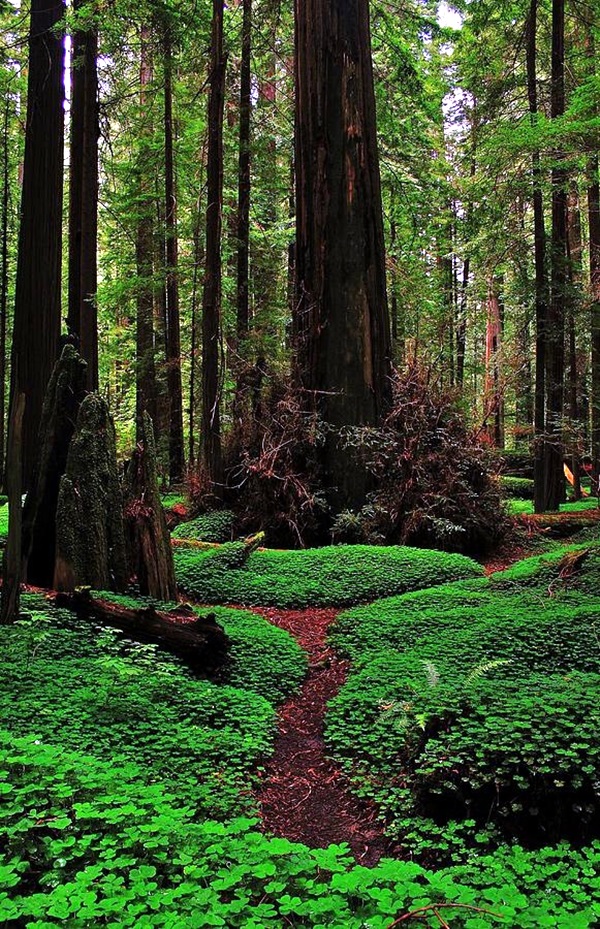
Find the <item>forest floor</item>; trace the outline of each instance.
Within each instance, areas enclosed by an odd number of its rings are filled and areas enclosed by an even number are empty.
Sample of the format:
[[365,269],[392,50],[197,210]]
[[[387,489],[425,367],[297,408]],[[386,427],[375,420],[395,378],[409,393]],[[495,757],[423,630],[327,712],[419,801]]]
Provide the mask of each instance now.
[[316,848],[348,843],[358,863],[373,867],[384,855],[390,856],[395,852],[384,834],[384,828],[373,805],[358,801],[341,769],[326,755],[324,739],[324,722],[327,703],[337,694],[347,677],[349,662],[339,658],[327,643],[327,633],[339,610],[313,608],[301,610],[255,609],[266,619],[293,635],[308,654],[309,668],[305,683],[280,708],[274,754],[267,764],[262,785],[257,794],[264,829],[272,834]]

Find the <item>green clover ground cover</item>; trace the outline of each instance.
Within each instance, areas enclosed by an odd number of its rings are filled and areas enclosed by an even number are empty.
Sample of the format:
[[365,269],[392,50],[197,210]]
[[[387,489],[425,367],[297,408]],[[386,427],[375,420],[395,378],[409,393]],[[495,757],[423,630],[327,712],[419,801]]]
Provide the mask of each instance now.
[[[452,904],[452,926],[474,928],[498,925],[524,929],[555,925],[582,929],[598,924],[600,845],[577,852],[566,848],[530,853],[506,848],[470,867],[429,872],[413,863],[384,860],[373,870],[354,865],[345,845],[313,850],[281,839],[269,839],[255,831],[257,820],[236,818],[226,823],[196,818],[182,796],[168,793],[160,783],[152,784],[134,763],[106,765],[93,756],[46,745],[33,738],[17,738],[0,729],[0,921],[35,929],[63,924],[75,929],[103,925],[126,927],[216,927],[264,929],[292,926],[316,929],[385,929],[396,916],[434,904]],[[440,925],[433,913],[421,925]]]
[[394,546],[386,547],[360,545],[332,546],[301,551],[261,550],[252,553],[246,563],[241,563],[244,543],[231,543],[209,551],[176,548],[174,554],[178,583],[186,594],[201,602],[210,603],[226,602],[287,608],[342,606],[371,600],[388,594],[399,593],[463,578],[476,577],[482,573],[480,565],[465,556],[428,550]]
[[425,860],[463,860],[476,851],[515,840],[534,847],[566,839],[582,844],[597,836],[600,829],[600,754],[595,733],[600,725],[600,600],[598,594],[599,548],[589,550],[570,575],[565,575],[564,554],[573,555],[573,547],[519,564],[503,574],[392,598],[342,613],[332,640],[353,662],[353,674],[329,707],[328,737],[331,748],[349,770],[361,794],[375,798],[387,816],[389,830]]

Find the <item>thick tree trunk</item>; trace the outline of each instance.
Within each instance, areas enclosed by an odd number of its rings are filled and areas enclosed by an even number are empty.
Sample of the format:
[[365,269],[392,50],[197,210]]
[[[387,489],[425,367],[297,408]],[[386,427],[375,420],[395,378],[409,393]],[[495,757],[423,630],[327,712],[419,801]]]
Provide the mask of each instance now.
[[67,460],[66,470],[61,480],[56,516],[56,557],[54,577],[54,589],[72,591],[78,586],[90,586],[96,589],[125,590],[128,578],[123,522],[122,497],[117,470],[114,426],[105,401],[96,394],[88,394],[81,404]]
[[169,475],[171,483],[179,483],[183,478],[185,469],[183,427],[183,411],[181,365],[180,322],[178,280],[177,194],[173,150],[174,124],[172,108],[173,97],[172,88],[173,60],[171,31],[167,27],[164,39],[164,70],[165,74],[164,97],[165,173],[166,276],[167,327],[166,332],[167,382],[169,401]]
[[4,473],[5,437],[5,425],[6,399],[5,395],[6,373],[6,349],[9,273],[9,228],[10,182],[9,131],[10,102],[8,97],[5,101],[3,123],[3,156],[0,231],[1,239],[0,294],[0,483],[2,483]]
[[221,286],[221,240],[223,184],[223,119],[226,60],[223,48],[223,0],[213,0],[210,90],[208,109],[209,138],[208,147],[207,179],[208,197],[206,219],[206,255],[203,297],[202,342],[202,459],[215,496],[221,496],[223,483],[220,418]]
[[[297,209],[296,240],[296,297],[293,323],[296,384],[308,391],[326,419],[336,428],[377,423],[391,397],[390,365],[391,351],[386,289],[383,223],[376,131],[368,0],[296,0],[296,115],[295,150]],[[366,487],[361,469],[348,467],[347,459],[335,442],[330,442],[326,462],[332,483],[338,487],[338,505],[352,505],[363,496]]]
[[173,557],[169,534],[158,488],[156,469],[156,454],[151,420],[146,414],[143,423],[143,432],[129,464],[126,479],[125,519],[127,532],[127,543],[130,566],[137,579],[140,592],[161,601],[176,600],[177,592]]
[[90,595],[89,591],[78,591],[71,594],[58,594],[54,601],[57,607],[69,609],[81,616],[121,630],[135,640],[155,644],[178,657],[196,673],[212,673],[223,665],[228,651],[229,641],[223,630],[216,622],[214,614],[208,613],[204,616],[199,616],[188,606],[175,607],[169,610],[159,610],[152,606],[136,609],[113,601]]
[[63,3],[55,0],[32,0],[27,101],[27,114],[15,300],[11,382],[11,405],[22,392],[26,395],[22,447],[23,490],[29,490],[38,449],[38,432],[47,385],[57,358],[61,321],[61,263],[64,119],[63,107],[64,89],[64,53],[63,36],[59,27],[65,12]]
[[7,469],[6,488],[8,496],[9,518],[9,529],[6,547],[3,558],[1,602],[0,603],[0,625],[12,623],[19,616],[20,590],[22,578],[22,506],[21,495],[22,487],[21,464],[22,427],[25,404],[25,394],[21,393],[15,400],[13,405],[9,430],[10,440],[7,452]]
[[[536,513],[545,511],[545,459],[544,454],[546,375],[547,283],[545,264],[546,240],[542,186],[543,179],[539,152],[534,152],[532,158],[532,170],[534,225],[535,297],[535,317],[536,323],[535,346],[536,371],[535,376],[534,411],[534,507]],[[537,68],[537,44],[536,40],[538,0],[531,0],[529,15],[527,25],[527,78],[529,109],[532,124],[536,126],[538,117]]]
[[[589,158],[587,167],[589,240],[589,263],[591,304],[590,313],[591,335],[591,385],[590,396],[591,418],[591,443],[593,492],[600,496],[600,176],[598,155],[594,152]],[[586,24],[586,50],[589,70],[595,75],[595,47],[593,29],[595,18],[590,7]]]
[[[551,290],[546,332],[547,353],[546,358],[546,423],[544,449],[545,483],[544,510],[557,510],[564,498],[563,445],[564,363],[565,339],[565,307],[567,284],[567,199],[568,173],[563,152],[556,152],[552,175],[552,231],[551,254]],[[552,11],[552,68],[551,117],[557,119],[564,114],[565,103],[564,54],[564,0],[553,0]]]
[[[98,142],[99,132],[97,63],[98,41],[97,30],[93,27],[85,31],[75,30],[72,40],[72,80],[69,200],[69,272],[67,328],[76,338],[80,353],[87,364],[88,389],[98,389],[98,334],[96,301],[97,279],[98,170]],[[76,0],[73,8],[77,11],[83,6],[83,0]]]
[[31,486],[25,504],[23,515],[23,553],[25,577],[29,583],[42,587],[52,587],[55,565],[56,517],[60,483],[66,469],[68,454],[80,406],[84,396],[87,379],[86,364],[72,345],[66,345],[53,371],[46,394],[39,431],[39,449]]
[[148,176],[149,168],[148,163],[152,129],[147,110],[149,102],[148,89],[152,79],[152,62],[150,46],[150,29],[144,25],[141,30],[140,75],[140,111],[145,122],[140,131],[141,135],[137,169],[139,188],[139,199],[136,238],[137,295],[136,336],[136,428],[138,437],[142,429],[143,413],[147,412],[155,424],[158,418],[154,336],[153,265],[153,210],[152,185]]
[[568,297],[566,301],[569,347],[568,384],[567,388],[569,425],[568,429],[571,461],[571,469],[573,476],[573,495],[575,500],[580,500],[582,496],[581,480],[582,426],[580,412],[579,389],[579,372],[576,331],[576,316],[579,309],[579,296],[581,292],[582,276],[582,252],[583,246],[578,192],[576,185],[568,195],[567,230],[567,268],[568,280],[567,285]]

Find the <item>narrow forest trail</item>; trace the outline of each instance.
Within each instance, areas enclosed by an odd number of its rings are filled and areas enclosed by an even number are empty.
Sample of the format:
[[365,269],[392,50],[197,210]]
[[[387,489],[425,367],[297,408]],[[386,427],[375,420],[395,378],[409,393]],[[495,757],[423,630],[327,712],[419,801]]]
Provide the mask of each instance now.
[[340,659],[327,643],[327,631],[339,611],[334,609],[307,609],[295,611],[272,609],[255,609],[267,620],[292,634],[308,654],[309,666],[307,677],[299,692],[291,696],[280,708],[278,729],[273,756],[267,764],[262,785],[256,794],[265,830],[277,836],[301,842],[311,847],[325,847],[331,844],[348,843],[357,861],[371,867],[385,854],[392,854],[374,806],[360,802],[350,791],[348,781],[339,767],[327,757],[323,734],[326,705],[337,693],[347,677],[350,662]]

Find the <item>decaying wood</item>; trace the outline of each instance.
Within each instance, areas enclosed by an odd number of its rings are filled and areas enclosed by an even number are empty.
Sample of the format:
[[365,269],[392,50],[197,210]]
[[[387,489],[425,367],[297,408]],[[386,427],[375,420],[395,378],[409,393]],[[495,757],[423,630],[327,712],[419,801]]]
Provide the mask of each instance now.
[[154,607],[136,608],[91,595],[89,589],[80,589],[72,593],[58,593],[54,601],[56,606],[69,609],[81,616],[121,630],[134,640],[156,644],[182,660],[196,673],[209,673],[221,667],[225,660],[229,644],[229,640],[222,628],[217,624],[213,612],[199,617],[189,606],[181,605],[169,610],[160,610]]
[[177,591],[173,558],[169,534],[158,487],[156,468],[156,456],[151,418],[145,412],[142,417],[141,438],[134,452],[126,474],[125,501],[125,523],[130,567],[136,577],[141,593],[162,601],[176,600]]
[[50,587],[53,581],[56,534],[56,512],[61,478],[65,471],[68,453],[80,405],[84,395],[86,379],[86,364],[72,345],[66,345],[52,373],[46,393],[39,432],[38,452],[32,484],[29,490],[23,512],[23,552],[25,575],[28,582],[37,586]]
[[56,530],[57,536],[54,587],[58,590],[72,590],[77,586],[88,585],[96,589],[124,590],[128,581],[128,576],[122,513],[122,496],[118,478],[114,427],[106,402],[96,394],[89,394],[81,404],[64,474],[61,480],[56,516]]
[[8,624],[18,616],[22,565],[21,554],[22,509],[21,498],[22,481],[21,454],[23,427],[23,417],[25,406],[25,394],[19,393],[14,398],[8,433],[7,471],[6,484],[9,512],[9,533],[3,561],[3,577],[2,598],[0,612],[0,624]]

